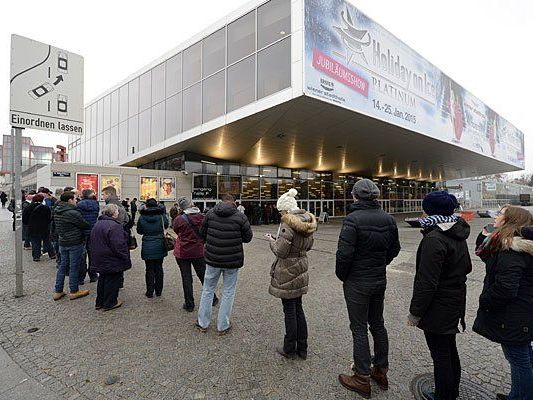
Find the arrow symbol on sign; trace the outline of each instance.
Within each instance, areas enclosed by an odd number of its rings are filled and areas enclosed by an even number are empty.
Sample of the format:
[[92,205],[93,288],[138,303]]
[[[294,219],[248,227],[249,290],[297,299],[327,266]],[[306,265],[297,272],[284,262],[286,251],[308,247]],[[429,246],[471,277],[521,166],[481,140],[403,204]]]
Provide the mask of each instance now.
[[56,75],[56,81],[54,82],[54,86],[58,85],[59,83],[63,81],[63,77],[62,75],[58,75],[57,77]]

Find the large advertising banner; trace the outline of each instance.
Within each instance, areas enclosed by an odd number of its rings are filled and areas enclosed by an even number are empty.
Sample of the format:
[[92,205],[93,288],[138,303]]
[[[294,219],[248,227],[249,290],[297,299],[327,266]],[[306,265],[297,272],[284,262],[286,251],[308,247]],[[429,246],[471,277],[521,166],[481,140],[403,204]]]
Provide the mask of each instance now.
[[159,201],[176,201],[176,185],[174,177],[159,177]]
[[150,177],[140,176],[140,201],[145,201],[151,198],[157,199],[158,177]]
[[99,192],[99,178],[98,174],[80,173],[76,173],[76,189],[80,192],[85,189],[92,189],[97,196]]
[[111,186],[115,188],[117,192],[117,195],[120,199],[121,195],[121,176],[119,175],[102,175],[104,174],[100,175],[100,187],[103,189],[109,186]]
[[523,133],[378,24],[350,4],[342,0],[305,0],[305,78],[304,91],[306,95],[314,97],[476,152],[524,169],[524,142]]

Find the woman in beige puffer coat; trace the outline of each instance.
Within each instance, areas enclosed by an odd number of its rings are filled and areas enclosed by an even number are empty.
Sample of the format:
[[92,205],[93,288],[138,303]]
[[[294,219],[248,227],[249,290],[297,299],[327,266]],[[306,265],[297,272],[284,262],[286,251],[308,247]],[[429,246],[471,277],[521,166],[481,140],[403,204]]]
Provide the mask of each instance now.
[[313,234],[317,228],[317,221],[314,215],[298,208],[295,198],[298,192],[294,189],[290,191],[281,196],[277,203],[277,208],[282,214],[280,227],[277,238],[271,237],[270,247],[276,258],[271,267],[271,283],[269,289],[269,293],[281,299],[285,316],[285,327],[286,331],[283,348],[275,349],[279,354],[287,358],[293,358],[297,355],[303,359],[307,358],[307,326],[304,312],[302,306],[302,296],[308,292],[308,264],[307,253],[313,246]]

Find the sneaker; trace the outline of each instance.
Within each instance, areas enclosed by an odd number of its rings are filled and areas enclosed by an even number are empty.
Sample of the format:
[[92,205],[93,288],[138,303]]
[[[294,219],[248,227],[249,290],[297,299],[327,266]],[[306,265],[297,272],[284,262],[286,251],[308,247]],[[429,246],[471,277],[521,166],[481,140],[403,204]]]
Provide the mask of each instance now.
[[232,329],[232,325],[230,324],[228,328],[224,330],[220,331],[217,331],[217,335],[219,336],[223,336],[228,334],[230,333]]
[[123,300],[119,300],[116,302],[118,303],[113,306],[114,307],[109,308],[105,308],[102,310],[107,311],[108,311],[119,308],[120,307],[124,304],[124,301]]
[[70,300],[73,300],[87,296],[91,292],[88,290],[79,290],[76,292],[71,292],[69,295]]
[[209,328],[204,328],[199,325],[197,321],[196,323],[195,321],[194,326],[198,331],[202,333],[206,333],[208,329]]
[[63,292],[55,292],[53,295],[53,300],[56,301],[62,299],[66,294]]

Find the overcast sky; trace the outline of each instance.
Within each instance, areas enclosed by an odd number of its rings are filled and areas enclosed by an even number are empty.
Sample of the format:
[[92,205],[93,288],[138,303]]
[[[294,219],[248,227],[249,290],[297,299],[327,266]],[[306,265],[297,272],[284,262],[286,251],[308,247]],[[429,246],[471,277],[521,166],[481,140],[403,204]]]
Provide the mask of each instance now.
[[[526,169],[533,172],[533,103],[530,98],[533,93],[533,58],[531,48],[533,36],[533,0],[449,0],[445,2],[429,2],[425,0],[349,0],[357,7],[427,59],[523,131],[526,139]],[[221,18],[245,4],[245,0],[181,0],[177,1],[95,0],[87,2],[46,0],[0,1],[0,40],[1,62],[0,131],[7,135],[10,131],[8,116],[9,106],[9,66],[10,34],[15,33],[83,55],[85,59],[85,98],[86,102]],[[53,146],[66,143],[66,135],[28,130],[36,144]]]

